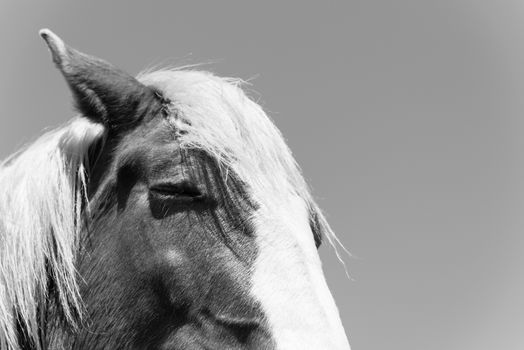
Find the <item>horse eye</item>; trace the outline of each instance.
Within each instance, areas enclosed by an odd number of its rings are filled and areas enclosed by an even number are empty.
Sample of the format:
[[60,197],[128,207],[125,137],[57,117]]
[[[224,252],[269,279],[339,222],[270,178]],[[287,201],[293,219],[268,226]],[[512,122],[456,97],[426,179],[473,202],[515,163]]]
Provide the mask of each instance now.
[[181,201],[186,202],[190,202],[201,201],[205,199],[204,195],[201,192],[195,185],[188,181],[184,181],[176,183],[166,182],[155,183],[149,186],[149,191],[154,195],[162,197],[169,200]]

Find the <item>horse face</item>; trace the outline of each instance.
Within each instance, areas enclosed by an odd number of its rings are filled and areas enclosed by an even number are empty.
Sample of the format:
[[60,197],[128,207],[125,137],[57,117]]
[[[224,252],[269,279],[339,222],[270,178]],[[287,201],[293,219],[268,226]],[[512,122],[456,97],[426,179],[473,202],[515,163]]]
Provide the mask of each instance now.
[[[93,327],[85,331],[80,338],[86,346],[109,341],[116,347],[126,343],[125,348],[194,349],[206,348],[243,349],[273,348],[273,341],[260,303],[251,294],[252,285],[251,278],[257,252],[254,228],[250,218],[257,206],[249,198],[242,183],[231,175],[224,175],[213,160],[201,152],[181,149],[172,130],[165,119],[158,117],[128,133],[119,141],[108,167],[95,168],[95,172],[106,173],[98,188],[92,190],[92,205],[96,208],[112,203],[98,218],[93,218],[92,230],[89,234],[79,270],[85,281],[82,295]],[[105,320],[108,314],[113,316],[110,324]],[[108,339],[99,334],[109,334]]]
[[[93,348],[224,349],[349,349],[336,308],[323,276],[315,243],[315,220],[291,156],[280,135],[266,117],[231,84],[219,85],[206,75],[184,72],[154,76],[144,83],[138,82],[104,62],[79,53],[67,47],[51,33],[45,31],[44,36],[50,47],[55,61],[71,87],[79,108],[86,117],[105,126],[107,130],[106,142],[93,153],[89,187],[89,219],[77,270],[83,278],[81,292],[89,325],[80,329],[72,344],[75,349]],[[228,161],[220,160],[214,147],[204,147],[220,134],[226,135],[219,140]],[[234,114],[241,120],[251,118],[239,131],[239,125],[224,119],[213,127],[213,123],[228,114]],[[202,123],[212,124],[204,129],[201,143],[190,137],[198,134]],[[184,88],[171,87],[176,79]],[[240,141],[229,144],[229,136]],[[213,104],[216,99],[224,100],[223,104]],[[235,104],[226,96],[235,95]],[[243,150],[252,156],[242,158]],[[298,184],[295,190],[288,182]]]

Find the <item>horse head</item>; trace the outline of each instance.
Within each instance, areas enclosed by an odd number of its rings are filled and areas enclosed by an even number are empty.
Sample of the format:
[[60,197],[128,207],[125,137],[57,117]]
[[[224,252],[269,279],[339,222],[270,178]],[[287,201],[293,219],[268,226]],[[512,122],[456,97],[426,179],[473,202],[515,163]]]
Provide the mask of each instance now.
[[[24,174],[15,187],[38,207],[39,227],[34,230],[44,251],[38,261],[28,257],[35,275],[44,276],[28,290],[40,298],[37,307],[13,293],[15,263],[1,259],[5,288],[0,288],[0,310],[9,315],[0,322],[0,344],[13,349],[28,347],[78,349],[350,349],[332,296],[324,278],[317,249],[323,238],[336,239],[315,202],[283,137],[260,107],[246,96],[236,80],[220,78],[205,72],[182,70],[162,70],[133,77],[105,61],[82,53],[68,46],[50,30],[42,30],[40,34],[49,47],[54,62],[65,78],[81,116],[5,163],[0,171],[0,185],[18,173]],[[32,210],[30,204],[16,204],[22,198],[13,194],[4,200],[0,216],[13,215],[16,205]],[[15,231],[21,237],[29,232],[18,232],[2,218],[0,234]],[[47,146],[57,158],[41,159]],[[14,218],[19,221],[33,219],[26,214]],[[45,189],[47,177],[55,190]],[[49,206],[53,212],[54,219],[44,212]],[[32,176],[45,180],[33,184]],[[14,323],[18,335],[8,330]]]

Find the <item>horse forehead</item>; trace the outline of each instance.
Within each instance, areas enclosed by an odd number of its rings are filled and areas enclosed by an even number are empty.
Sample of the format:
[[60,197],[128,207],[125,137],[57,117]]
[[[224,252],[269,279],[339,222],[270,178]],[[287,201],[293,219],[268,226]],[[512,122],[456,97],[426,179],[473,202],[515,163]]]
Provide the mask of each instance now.
[[180,145],[177,140],[174,128],[168,124],[165,120],[156,120],[140,127],[124,137],[120,143],[118,149],[119,158],[126,162],[130,160],[135,160],[140,158],[144,158],[152,160],[177,160],[180,156]]

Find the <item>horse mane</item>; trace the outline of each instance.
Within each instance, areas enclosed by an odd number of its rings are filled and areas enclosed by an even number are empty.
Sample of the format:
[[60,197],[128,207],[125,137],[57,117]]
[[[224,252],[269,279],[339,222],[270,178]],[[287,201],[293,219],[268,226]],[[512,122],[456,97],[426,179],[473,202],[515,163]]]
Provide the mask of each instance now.
[[103,128],[90,122],[85,118],[76,118],[66,125],[43,135],[30,145],[8,158],[0,164],[0,186],[2,190],[2,196],[0,200],[0,349],[19,349],[20,330],[23,330],[24,336],[38,348],[39,320],[39,307],[49,296],[49,284],[52,283],[61,309],[66,319],[73,322],[80,309],[80,301],[76,279],[75,260],[82,203],[85,197],[86,176],[85,167],[88,147],[103,134]]
[[[20,328],[39,349],[39,305],[49,297],[51,282],[66,320],[74,324],[75,316],[82,312],[75,267],[75,260],[82,223],[81,215],[86,199],[87,174],[86,167],[89,147],[104,136],[104,128],[78,116],[67,124],[47,133],[0,164],[0,186],[3,192],[0,202],[0,349],[19,350]],[[181,147],[200,149],[215,158],[224,171],[231,171],[251,189],[261,205],[270,208],[285,202],[289,195],[301,196],[314,220],[313,228],[329,240],[340,260],[337,244],[343,248],[314,200],[298,166],[280,132],[259,105],[247,97],[241,87],[243,80],[217,77],[210,73],[187,70],[167,69],[139,74],[138,79],[143,83],[154,87],[170,100],[170,120],[179,132]]]

